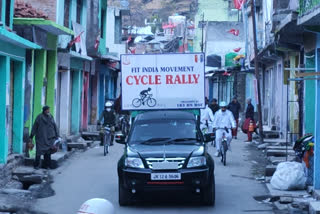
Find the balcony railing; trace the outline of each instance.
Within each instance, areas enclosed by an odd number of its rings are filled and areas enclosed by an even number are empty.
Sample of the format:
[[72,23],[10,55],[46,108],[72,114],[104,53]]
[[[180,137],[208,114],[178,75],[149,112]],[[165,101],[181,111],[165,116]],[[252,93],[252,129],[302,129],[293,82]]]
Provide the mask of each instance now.
[[299,14],[300,16],[304,15],[310,11],[314,8],[320,6],[320,0],[299,0],[300,5],[299,10]]

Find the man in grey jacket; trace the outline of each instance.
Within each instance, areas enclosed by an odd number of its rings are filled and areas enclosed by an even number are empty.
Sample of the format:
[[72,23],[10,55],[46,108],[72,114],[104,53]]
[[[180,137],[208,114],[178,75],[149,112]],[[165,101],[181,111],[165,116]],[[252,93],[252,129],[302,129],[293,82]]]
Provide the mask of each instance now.
[[48,106],[44,106],[42,110],[43,110],[41,114],[38,115],[33,125],[32,130],[30,136],[30,141],[32,141],[32,139],[35,135],[36,145],[36,156],[34,164],[34,168],[38,169],[40,166],[40,160],[42,155],[44,155],[44,162],[42,166],[44,168],[51,168],[51,150],[53,146],[54,142],[59,136],[57,127],[53,117],[50,113],[50,107]]

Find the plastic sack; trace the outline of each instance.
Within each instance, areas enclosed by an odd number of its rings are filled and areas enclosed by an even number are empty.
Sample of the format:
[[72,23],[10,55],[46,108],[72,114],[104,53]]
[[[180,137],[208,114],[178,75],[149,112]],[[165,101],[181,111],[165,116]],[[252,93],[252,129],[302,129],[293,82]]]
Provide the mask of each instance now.
[[278,165],[274,174],[270,182],[272,186],[276,189],[283,190],[296,190],[305,189],[306,182],[306,178],[304,172],[303,166],[301,163],[295,162],[283,162]]

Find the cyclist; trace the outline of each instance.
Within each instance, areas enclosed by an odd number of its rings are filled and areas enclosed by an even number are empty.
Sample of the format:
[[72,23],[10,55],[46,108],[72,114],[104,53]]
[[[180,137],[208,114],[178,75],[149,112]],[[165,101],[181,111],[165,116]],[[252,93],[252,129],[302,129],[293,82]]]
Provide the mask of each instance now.
[[205,130],[206,129],[210,131],[212,131],[212,123],[214,119],[214,116],[212,110],[209,108],[208,103],[209,103],[206,99],[205,104],[206,104],[205,109],[200,109],[201,118],[200,121],[201,122],[200,126],[201,130]]
[[148,94],[149,96],[149,93],[152,89],[150,87],[146,90],[144,90],[140,92],[140,96],[143,103],[144,105],[144,100],[147,96]]
[[232,134],[231,129],[235,129],[236,127],[236,122],[233,115],[231,111],[227,110],[227,103],[223,101],[220,104],[220,110],[218,110],[214,116],[213,125],[213,127],[216,131],[216,147],[217,151],[215,154],[216,157],[218,157],[220,153],[220,148],[222,140],[223,135],[224,133],[227,139],[227,144],[230,149],[230,145],[232,138]]
[[[100,116],[99,120],[98,121],[98,125],[100,125],[103,118],[104,121],[103,126],[110,126],[111,128],[111,132],[113,133],[114,131],[115,127],[116,117],[114,110],[112,108],[112,103],[108,101],[105,105],[105,108]],[[100,144],[102,147],[103,143],[103,136],[101,133],[101,142]],[[111,141],[110,145],[113,145],[113,134],[112,135]]]

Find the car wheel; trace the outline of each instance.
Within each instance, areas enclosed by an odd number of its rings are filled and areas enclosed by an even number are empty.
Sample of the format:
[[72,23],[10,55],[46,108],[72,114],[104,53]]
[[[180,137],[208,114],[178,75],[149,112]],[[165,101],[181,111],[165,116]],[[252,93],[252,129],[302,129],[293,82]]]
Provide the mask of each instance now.
[[119,205],[122,206],[126,206],[130,205],[131,201],[130,200],[130,193],[123,187],[122,186],[120,183],[120,182],[119,180],[119,185],[118,189],[119,193]]
[[215,204],[215,178],[213,174],[213,176],[212,183],[210,184],[208,189],[206,190],[205,191],[203,195],[204,204],[208,206],[214,206]]

